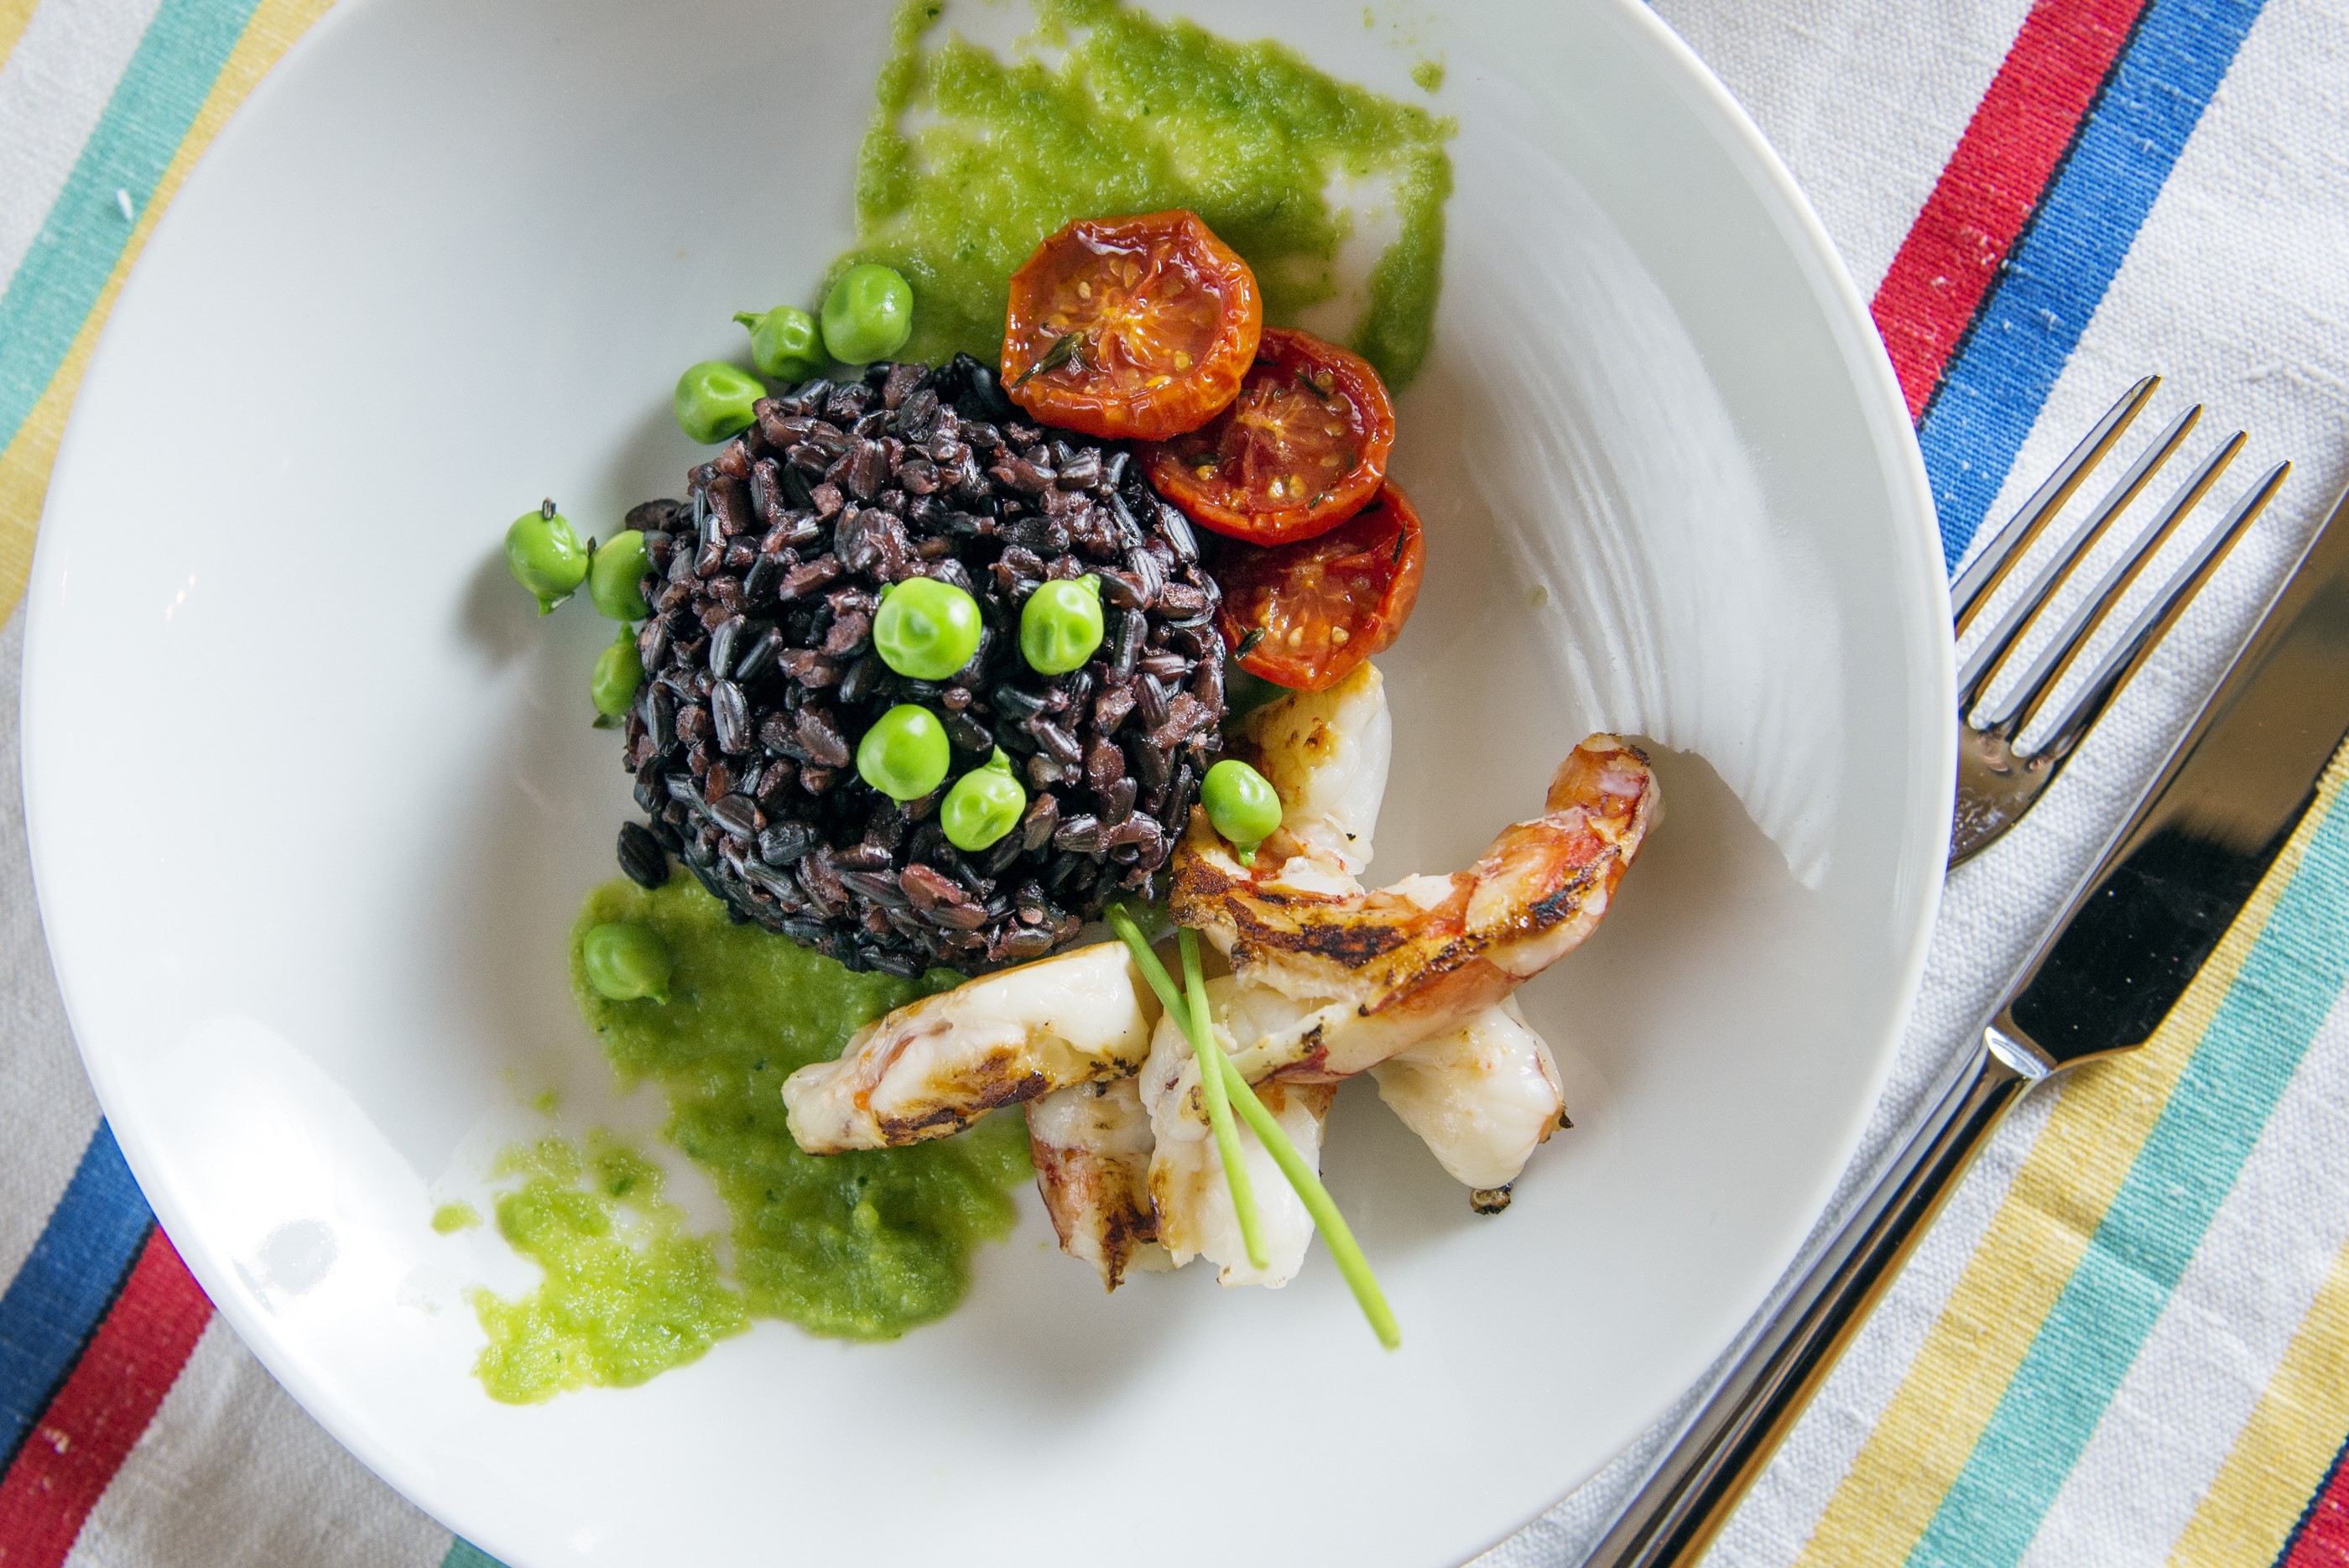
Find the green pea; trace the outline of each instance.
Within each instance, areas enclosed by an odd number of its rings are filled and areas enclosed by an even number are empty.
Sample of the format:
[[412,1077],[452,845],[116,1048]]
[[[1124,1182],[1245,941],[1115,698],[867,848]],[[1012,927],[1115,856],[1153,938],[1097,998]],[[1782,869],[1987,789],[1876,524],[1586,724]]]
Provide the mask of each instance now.
[[753,405],[767,394],[763,384],[750,373],[729,362],[711,360],[692,365],[680,376],[673,396],[674,413],[680,427],[691,440],[707,445],[721,442],[754,422]]
[[939,720],[926,710],[916,704],[897,704],[878,719],[859,742],[855,760],[860,775],[873,787],[900,802],[919,798],[933,792],[946,777],[950,763],[949,741]]
[[1224,759],[1209,768],[1201,784],[1201,799],[1214,830],[1235,845],[1245,863],[1251,860],[1257,846],[1282,825],[1283,807],[1278,794],[1268,780],[1249,764],[1235,759]]
[[824,368],[825,355],[817,323],[808,312],[790,306],[779,306],[764,313],[738,312],[733,319],[750,328],[752,361],[760,375],[772,380],[798,383],[820,374]]
[[595,548],[589,563],[587,587],[591,600],[604,615],[619,621],[639,620],[649,614],[650,607],[641,590],[641,579],[650,568],[642,532],[626,529]]
[[598,994],[614,1002],[648,999],[664,1003],[668,1000],[672,964],[671,955],[664,940],[648,927],[634,922],[609,922],[591,928],[581,940],[581,961],[588,982]]
[[1044,583],[1031,594],[1021,610],[1020,647],[1028,664],[1043,674],[1060,674],[1081,668],[1103,639],[1103,621],[1099,578],[1091,575]]
[[874,646],[886,668],[912,679],[935,681],[947,680],[967,666],[978,648],[983,626],[978,603],[968,592],[954,585],[926,577],[915,577],[885,587],[871,629]]
[[888,358],[904,346],[912,331],[914,302],[911,288],[902,275],[885,265],[869,263],[851,266],[833,285],[822,306],[822,334],[831,357],[849,364],[860,365]]
[[598,654],[591,673],[590,692],[595,709],[606,719],[618,719],[627,711],[645,677],[635,635],[624,626],[614,641]]
[[1011,772],[1009,757],[999,747],[987,764],[962,776],[948,792],[940,806],[940,825],[948,841],[958,849],[973,853],[991,846],[1018,826],[1029,804],[1027,793]]
[[543,616],[568,599],[590,570],[590,552],[549,499],[538,509],[522,515],[511,524],[505,535],[504,551],[510,576],[537,599]]

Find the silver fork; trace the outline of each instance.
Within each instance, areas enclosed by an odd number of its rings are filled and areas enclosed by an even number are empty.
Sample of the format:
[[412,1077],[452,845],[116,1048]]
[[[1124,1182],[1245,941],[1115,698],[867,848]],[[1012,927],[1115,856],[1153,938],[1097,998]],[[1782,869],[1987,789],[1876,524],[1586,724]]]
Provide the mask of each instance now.
[[[1958,671],[1958,783],[1950,865],[1954,867],[1998,838],[2029,811],[2116,691],[2134,675],[2281,486],[2291,464],[2281,462],[2254,483],[2178,564],[2076,686],[2066,706],[2050,717],[2044,738],[2027,753],[2016,748],[2080,656],[2166,543],[2217,482],[2248,440],[2240,430],[2227,439],[2184,481],[2132,546],[2117,554],[2030,661],[1992,712],[1984,701],[2046,606],[2183,442],[2203,412],[2199,403],[2185,411],[2145,448],[2083,522],[1990,624]],[[2149,375],[2132,386],[1951,584],[1956,633],[1961,639],[2074,493],[2147,405],[2161,379]]]

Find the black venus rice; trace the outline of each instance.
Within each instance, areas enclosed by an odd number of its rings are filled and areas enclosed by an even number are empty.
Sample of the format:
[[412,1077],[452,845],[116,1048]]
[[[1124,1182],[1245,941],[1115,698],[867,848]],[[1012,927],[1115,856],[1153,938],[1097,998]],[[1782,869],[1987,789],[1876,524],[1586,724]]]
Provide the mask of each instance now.
[[[1218,742],[1225,710],[1223,647],[1212,621],[1219,597],[1186,519],[1149,487],[1123,445],[1034,425],[1005,398],[987,366],[960,355],[946,367],[874,364],[856,381],[814,380],[757,405],[758,422],[688,474],[688,500],[647,502],[627,517],[645,535],[651,568],[642,586],[653,611],[636,639],[647,679],[625,722],[625,760],[650,826],[622,830],[621,864],[641,881],[666,877],[659,847],[674,852],[731,911],[856,967],[913,977],[935,962],[972,973],[1059,949],[1113,896],[1152,897]],[[1022,825],[988,849],[965,855],[947,843],[936,819],[940,791],[901,805],[863,782],[852,762],[858,738],[899,701],[922,703],[940,717],[955,749],[951,781],[1003,748],[1031,797]],[[978,599],[985,628],[971,663],[942,683],[891,672],[872,648],[871,626],[882,586],[921,575],[957,585]],[[1041,582],[1091,573],[1102,583],[1106,638],[1083,669],[1048,678],[1027,666],[1019,649],[1019,608]]]

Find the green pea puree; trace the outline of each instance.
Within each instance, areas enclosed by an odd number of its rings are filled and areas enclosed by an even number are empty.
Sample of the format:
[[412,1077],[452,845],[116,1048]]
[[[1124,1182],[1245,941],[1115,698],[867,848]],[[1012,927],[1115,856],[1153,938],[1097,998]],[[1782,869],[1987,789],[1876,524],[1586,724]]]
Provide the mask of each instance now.
[[[599,1135],[584,1149],[556,1138],[508,1152],[500,1174],[523,1179],[496,1201],[495,1224],[507,1243],[546,1271],[543,1283],[517,1300],[478,1292],[474,1305],[489,1340],[476,1370],[494,1398],[528,1403],[581,1385],[630,1386],[694,1358],[756,1317],[781,1317],[823,1335],[887,1340],[951,1311],[968,1290],[971,1250],[1009,1233],[1016,1217],[1010,1191],[1030,1178],[1024,1123],[1015,1111],[956,1137],[899,1149],[810,1157],[791,1140],[780,1088],[802,1064],[833,1058],[861,1024],[961,978],[940,970],[922,982],[854,971],[755,927],[732,925],[719,903],[681,871],[657,892],[620,879],[591,893],[573,931],[572,983],[578,1003],[624,1086],[649,1080],[668,1098],[665,1137],[709,1177],[730,1213],[722,1263],[719,1237],[693,1234],[681,1210],[662,1193],[660,1168],[619,1140]],[[642,921],[666,940],[674,960],[669,1002],[607,1001],[586,985],[577,943],[590,927],[611,920]]]
[[1335,260],[1354,216],[1329,194],[1337,181],[1383,181],[1399,230],[1371,267],[1350,341],[1398,391],[1415,374],[1429,347],[1442,263],[1451,121],[1323,73],[1280,44],[1228,42],[1185,21],[1164,21],[1112,0],[1037,0],[1038,31],[1007,60],[942,28],[943,0],[907,0],[897,9],[874,119],[862,146],[856,195],[859,241],[833,271],[868,260],[895,267],[913,285],[914,334],[902,357],[934,361],[964,349],[992,364],[999,360],[1009,277],[1043,238],[1073,219],[1190,208],[1253,266],[1274,325],[1340,292]]

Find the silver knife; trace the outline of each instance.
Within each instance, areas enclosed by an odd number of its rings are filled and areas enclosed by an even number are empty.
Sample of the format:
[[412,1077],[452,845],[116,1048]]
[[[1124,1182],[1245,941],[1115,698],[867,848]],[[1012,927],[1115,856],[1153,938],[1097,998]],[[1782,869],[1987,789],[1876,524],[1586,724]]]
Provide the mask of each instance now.
[[2305,815],[2329,761],[2349,736],[2349,495],[2344,495],[2307,547],[2228,672],[1973,1040],[1894,1146],[1897,1150],[1838,1230],[1804,1259],[1798,1282],[1666,1450],[1587,1562],[1590,1568],[1654,1568],[1696,1562],[2006,1114],[2028,1088],[2078,1063],[2142,1046],[2189,986]]

